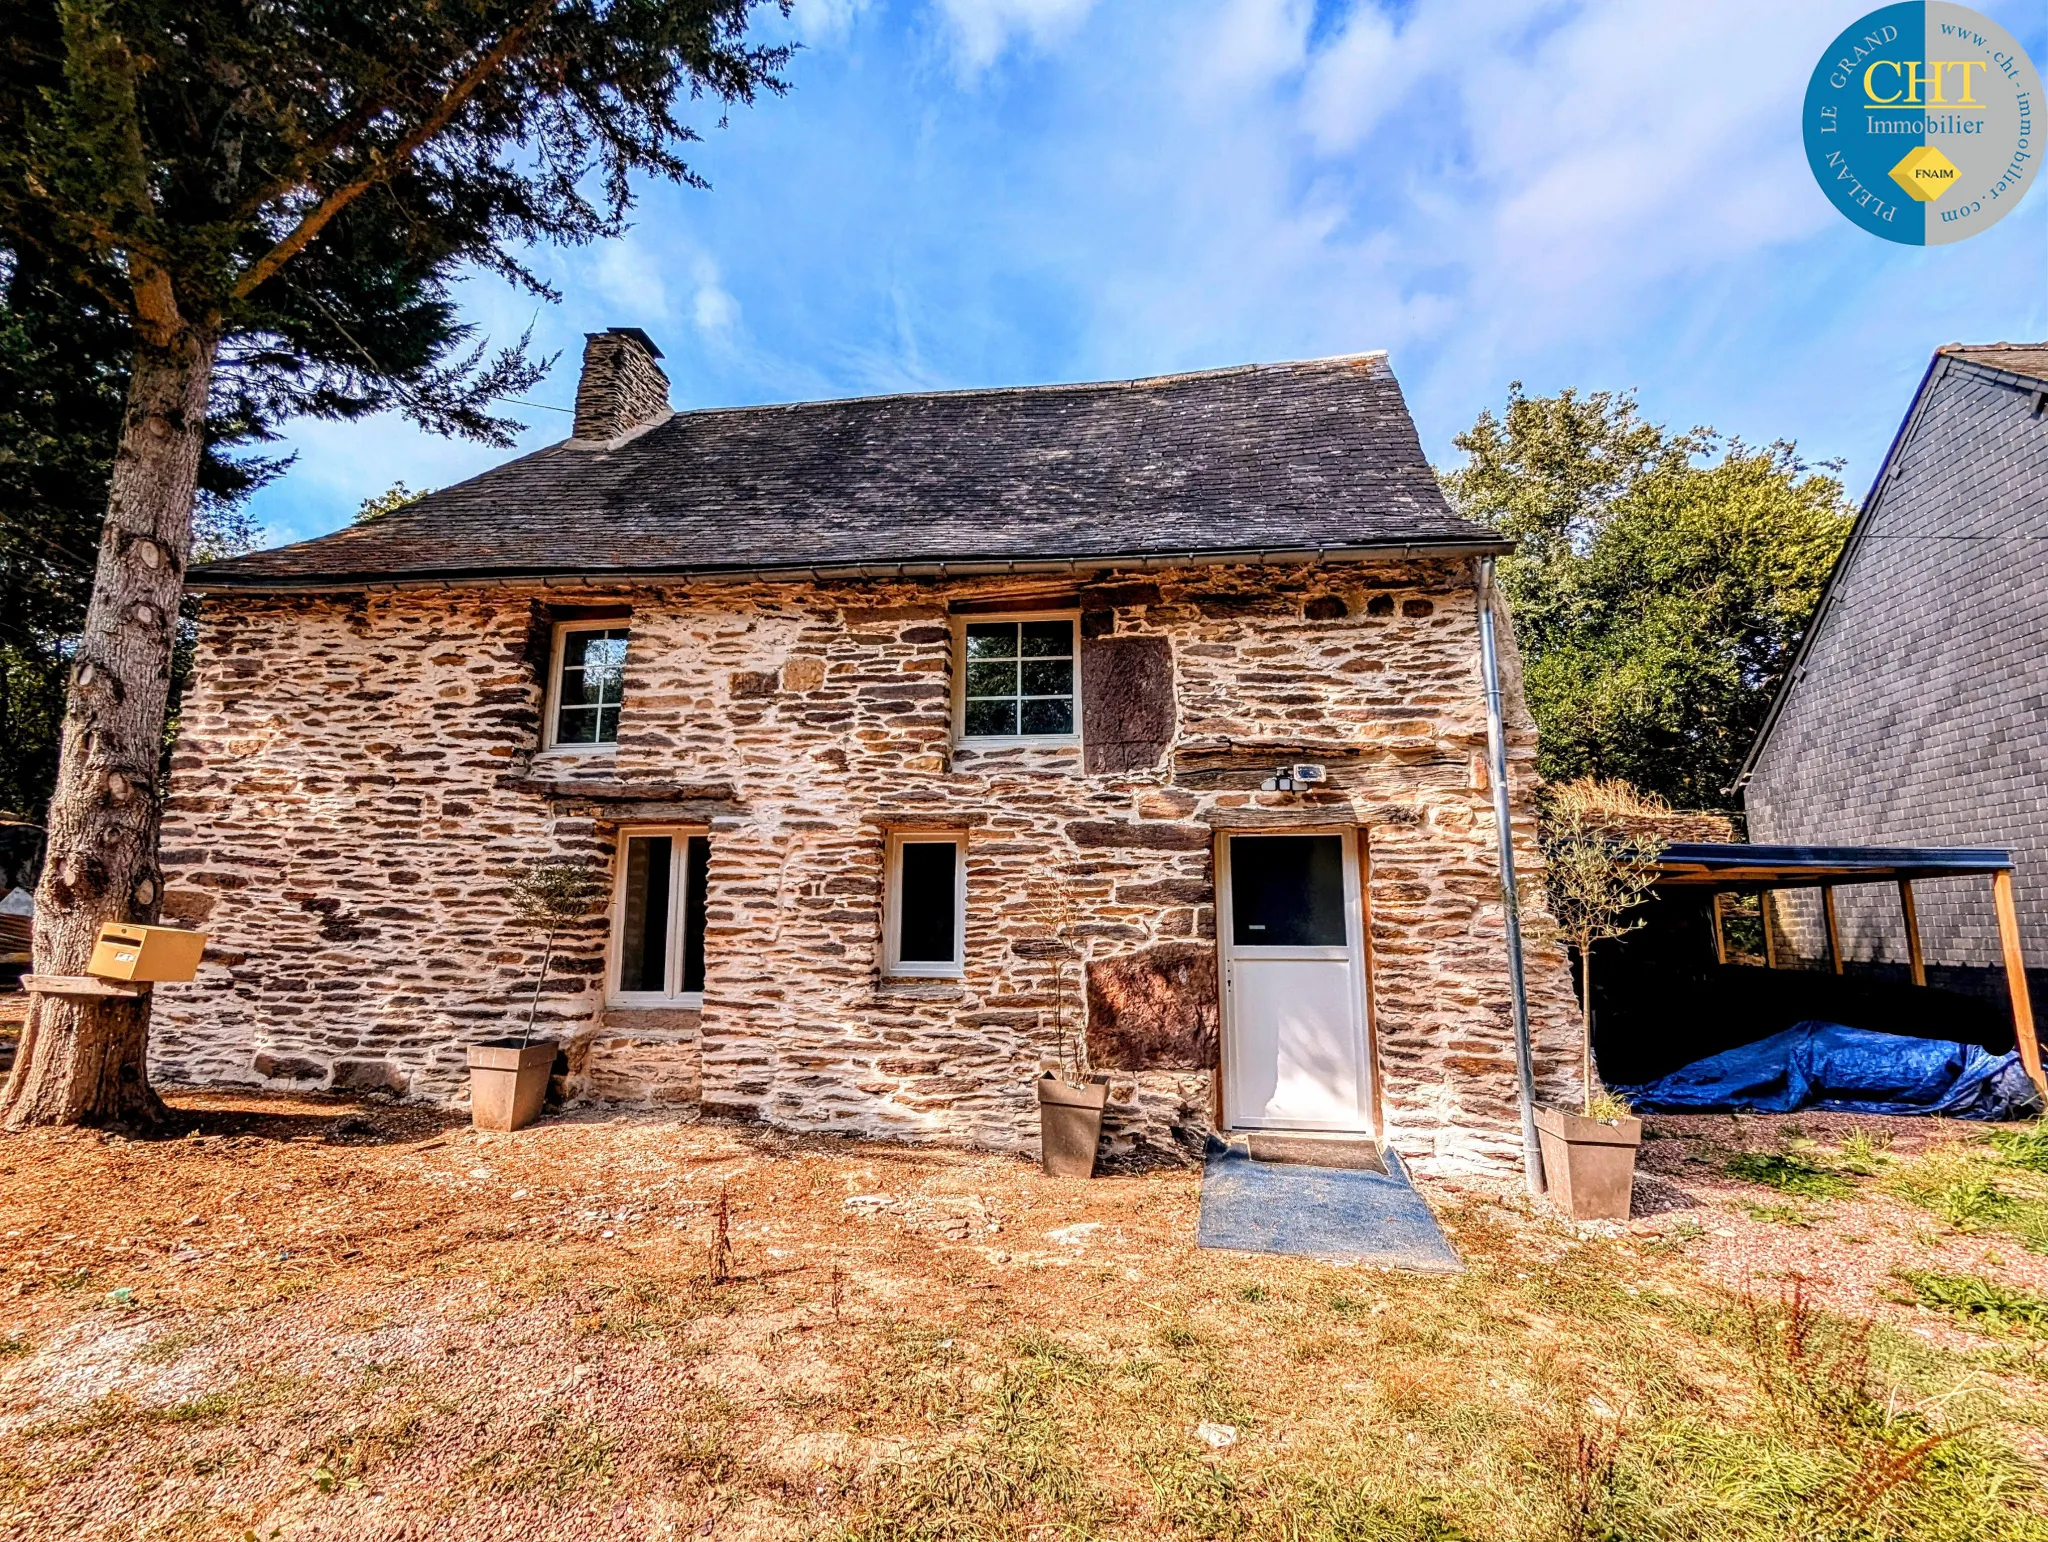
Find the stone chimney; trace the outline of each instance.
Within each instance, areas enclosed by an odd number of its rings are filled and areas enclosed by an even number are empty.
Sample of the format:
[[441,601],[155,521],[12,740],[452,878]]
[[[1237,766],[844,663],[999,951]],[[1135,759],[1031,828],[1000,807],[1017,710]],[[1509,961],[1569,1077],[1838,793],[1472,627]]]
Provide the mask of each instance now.
[[643,330],[633,327],[616,327],[587,336],[574,412],[573,439],[584,442],[606,443],[669,415],[668,379],[657,363],[662,353]]

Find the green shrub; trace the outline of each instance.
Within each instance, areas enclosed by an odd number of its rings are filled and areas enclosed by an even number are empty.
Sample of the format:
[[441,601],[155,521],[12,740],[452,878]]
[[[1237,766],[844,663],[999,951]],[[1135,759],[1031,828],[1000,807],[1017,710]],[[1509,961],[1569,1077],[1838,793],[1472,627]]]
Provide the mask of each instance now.
[[1967,1326],[2008,1333],[2027,1334],[2048,1330],[2048,1301],[1975,1276],[1948,1275],[1927,1271],[1899,1270],[1896,1276],[1911,1286],[1920,1305],[1947,1314]]
[[[1884,1185],[1886,1191],[1934,1214],[1954,1230],[1965,1233],[2001,1231],[2013,1236],[2031,1251],[2048,1253],[2048,1198],[2039,1191],[2044,1187],[2029,1170],[2006,1163],[1995,1151],[1979,1146],[1938,1148],[1907,1164]],[[2006,1184],[1995,1181],[2004,1173]]]
[[1990,1135],[1991,1143],[2005,1165],[2033,1172],[2048,1173],[2048,1119],[2023,1129],[1993,1131]]
[[1727,1165],[1728,1174],[1743,1181],[1777,1189],[1785,1193],[1813,1199],[1830,1199],[1846,1197],[1855,1191],[1849,1181],[1800,1157],[1779,1152],[1744,1152],[1733,1157]]
[[1837,1152],[1836,1165],[1843,1171],[1863,1176],[1874,1176],[1882,1166],[1893,1161],[1887,1149],[1891,1143],[1890,1133],[1884,1133],[1874,1136],[1866,1130],[1855,1130],[1844,1138]]

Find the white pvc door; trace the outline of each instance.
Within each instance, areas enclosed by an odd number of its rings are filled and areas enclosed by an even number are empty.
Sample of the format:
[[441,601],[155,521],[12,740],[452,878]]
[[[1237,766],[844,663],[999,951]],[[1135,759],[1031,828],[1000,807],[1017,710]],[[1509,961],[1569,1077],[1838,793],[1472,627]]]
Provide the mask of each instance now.
[[1354,831],[1226,835],[1219,857],[1219,915],[1225,990],[1225,1116],[1228,1127],[1366,1132],[1372,1128],[1360,895]]

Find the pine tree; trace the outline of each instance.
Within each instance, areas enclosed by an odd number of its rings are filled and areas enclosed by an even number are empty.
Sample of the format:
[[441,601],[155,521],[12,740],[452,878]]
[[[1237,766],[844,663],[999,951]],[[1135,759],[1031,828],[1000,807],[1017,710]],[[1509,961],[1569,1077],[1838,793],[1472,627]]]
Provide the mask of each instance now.
[[[268,422],[302,410],[346,417],[396,406],[427,427],[505,442],[512,427],[491,409],[537,376],[523,344],[491,354],[457,320],[448,288],[457,275],[482,268],[547,295],[519,254],[534,242],[589,242],[622,229],[635,173],[697,183],[681,151],[696,136],[679,114],[707,94],[727,104],[779,88],[784,51],[750,44],[745,32],[753,0],[291,0],[0,0],[0,246],[90,296],[127,329],[134,350],[90,598],[74,657],[35,926],[38,973],[81,974],[101,923],[154,921],[160,903],[158,765],[207,426],[223,413]],[[165,1114],[146,1076],[147,1000],[40,995],[0,1104],[0,1125],[84,1123],[153,1127]]]

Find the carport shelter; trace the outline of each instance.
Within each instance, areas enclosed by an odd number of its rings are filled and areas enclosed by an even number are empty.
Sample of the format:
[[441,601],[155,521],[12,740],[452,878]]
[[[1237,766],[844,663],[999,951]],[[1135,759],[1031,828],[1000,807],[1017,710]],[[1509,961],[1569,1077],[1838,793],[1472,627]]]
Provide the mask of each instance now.
[[[1950,1038],[2003,1050],[2009,1032],[2031,1081],[2048,1093],[2025,975],[2013,896],[2011,854],[2004,849],[1779,846],[1726,843],[1673,843],[1662,850],[1652,904],[1639,931],[1603,946],[1603,969],[1596,971],[1595,1044],[1603,1077],[1618,1084],[1642,1083],[1703,1057],[1769,1036],[1799,1021],[1818,1019],[1917,1037]],[[1979,997],[1929,986],[1914,896],[1916,881],[1987,877],[2000,941],[2010,1012]],[[1837,887],[1863,884],[1896,885],[1907,943],[1907,980],[1900,982],[1846,973],[1834,898]],[[1826,969],[1789,967],[1768,899],[1762,903],[1764,968],[1739,962],[1730,946],[1727,896],[1818,889],[1827,944]]]

